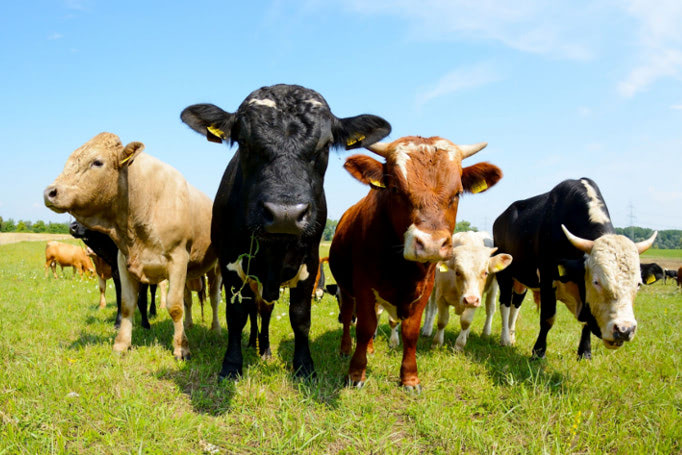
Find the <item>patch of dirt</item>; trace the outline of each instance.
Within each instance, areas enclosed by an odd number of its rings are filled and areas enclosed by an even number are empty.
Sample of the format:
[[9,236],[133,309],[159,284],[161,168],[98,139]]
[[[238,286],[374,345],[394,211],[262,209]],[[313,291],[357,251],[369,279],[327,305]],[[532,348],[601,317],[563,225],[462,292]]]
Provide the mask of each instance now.
[[0,233],[0,245],[15,243],[25,241],[41,241],[58,240],[73,239],[72,235],[66,234],[55,234],[33,233]]

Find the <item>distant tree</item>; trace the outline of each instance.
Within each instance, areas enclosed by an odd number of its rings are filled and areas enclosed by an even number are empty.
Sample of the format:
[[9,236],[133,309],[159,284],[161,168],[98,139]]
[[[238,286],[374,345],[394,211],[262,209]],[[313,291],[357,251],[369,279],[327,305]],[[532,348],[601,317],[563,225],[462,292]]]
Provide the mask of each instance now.
[[27,225],[25,221],[21,220],[20,219],[16,226],[16,232],[29,232],[28,226]]
[[2,223],[1,231],[4,232],[13,232],[16,230],[16,226],[14,220],[11,218]]
[[325,227],[323,232],[323,236],[322,236],[324,241],[331,241],[334,235],[338,222],[337,220],[333,220],[327,219]]
[[472,226],[470,222],[464,220],[457,223],[456,224],[455,232],[474,231],[478,231],[478,229],[474,226]]
[[46,230],[46,226],[44,222],[45,221],[40,220],[38,221],[37,221],[33,224],[32,231],[36,233],[44,233]]

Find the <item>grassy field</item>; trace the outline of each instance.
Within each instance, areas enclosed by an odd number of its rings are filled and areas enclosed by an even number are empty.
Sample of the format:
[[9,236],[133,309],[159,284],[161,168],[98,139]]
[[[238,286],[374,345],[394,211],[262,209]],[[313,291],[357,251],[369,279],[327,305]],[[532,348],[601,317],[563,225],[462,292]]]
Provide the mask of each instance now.
[[311,382],[293,380],[290,370],[294,339],[288,322],[286,293],[276,306],[272,326],[272,360],[262,361],[253,350],[245,350],[245,376],[237,383],[216,384],[226,339],[211,333],[194,305],[195,326],[188,333],[193,358],[186,362],[174,361],[171,349],[172,325],[165,311],[153,321],[151,330],[142,330],[137,317],[132,350],[122,357],[113,353],[115,304],[113,286],[108,286],[108,308],[98,311],[97,281],[68,278],[56,280],[43,274],[44,243],[24,242],[0,247],[0,454],[29,453],[402,453],[682,453],[682,364],[680,326],[682,322],[682,292],[670,284],[655,283],[640,290],[635,310],[639,324],[636,338],[618,351],[608,351],[593,337],[593,361],[575,361],[580,326],[562,306],[549,338],[547,360],[528,359],[538,328],[538,315],[530,300],[522,307],[515,348],[499,347],[499,317],[495,317],[494,338],[480,337],[484,314],[479,310],[464,354],[455,354],[452,349],[459,328],[454,319],[447,329],[445,347],[432,350],[430,338],[419,340],[418,361],[424,391],[419,395],[407,393],[398,386],[401,351],[387,348],[389,328],[382,318],[375,353],[369,360],[366,388],[357,391],[343,386],[349,361],[338,355],[340,332],[335,301],[329,296],[314,305],[310,345],[319,377]]

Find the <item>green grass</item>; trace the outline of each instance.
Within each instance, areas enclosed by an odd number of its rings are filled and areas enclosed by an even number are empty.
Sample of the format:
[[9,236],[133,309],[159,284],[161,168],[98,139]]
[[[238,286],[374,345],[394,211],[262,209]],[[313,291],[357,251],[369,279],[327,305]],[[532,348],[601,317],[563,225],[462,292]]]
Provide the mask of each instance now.
[[549,338],[547,360],[531,361],[528,356],[538,331],[538,316],[530,298],[522,308],[515,348],[499,347],[499,315],[495,319],[493,339],[480,337],[484,314],[479,310],[464,354],[451,350],[459,330],[455,317],[446,331],[445,347],[432,350],[430,338],[419,340],[418,363],[424,392],[417,396],[398,387],[401,351],[387,348],[389,331],[385,316],[381,321],[375,354],[369,358],[368,382],[362,391],[343,387],[349,361],[338,356],[340,332],[335,301],[329,297],[314,305],[310,344],[319,378],[310,382],[294,380],[290,372],[294,340],[287,316],[287,293],[275,308],[271,332],[273,359],[264,362],[251,350],[245,350],[245,375],[238,383],[216,384],[226,340],[210,332],[208,316],[202,324],[198,305],[194,306],[195,327],[187,332],[193,356],[187,363],[174,361],[171,349],[172,325],[165,311],[152,322],[152,330],[141,329],[137,315],[130,352],[122,356],[113,353],[115,304],[113,286],[107,290],[108,308],[99,311],[96,280],[62,279],[43,277],[44,244],[37,242],[0,246],[0,453],[209,453],[210,443],[222,453],[549,453],[678,453],[682,451],[682,399],[680,337],[682,293],[674,286],[658,283],[641,289],[635,308],[639,326],[636,338],[618,351],[608,351],[593,337],[593,361],[575,361],[580,326],[562,306]]
[[682,260],[682,249],[649,249],[641,255],[644,260],[648,257],[660,257],[662,258]]

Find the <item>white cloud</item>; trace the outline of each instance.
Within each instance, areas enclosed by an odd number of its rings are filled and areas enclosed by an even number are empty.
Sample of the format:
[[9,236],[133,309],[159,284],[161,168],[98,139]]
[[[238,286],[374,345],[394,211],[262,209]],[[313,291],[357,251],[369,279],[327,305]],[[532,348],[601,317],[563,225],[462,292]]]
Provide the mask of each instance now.
[[421,90],[417,93],[416,104],[420,107],[434,99],[461,91],[478,87],[501,80],[501,76],[491,63],[486,62],[476,64],[458,68],[448,73],[432,86]]
[[57,40],[63,38],[63,35],[59,33],[53,33],[46,38],[49,40]]
[[677,110],[682,110],[682,104],[677,104],[679,105],[672,105],[671,104],[670,109]]
[[619,93],[626,97],[631,97],[647,88],[662,78],[670,77],[675,78],[682,78],[682,26],[682,2],[675,0],[658,0],[654,2],[647,0],[630,0],[626,11],[639,22],[639,28],[637,34],[638,59],[639,63],[618,86]]

